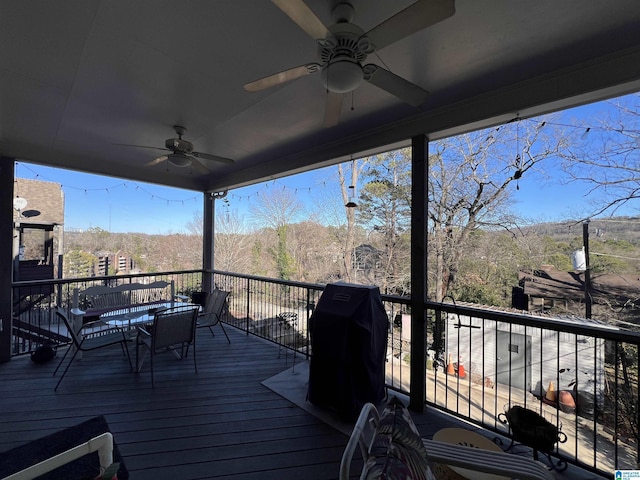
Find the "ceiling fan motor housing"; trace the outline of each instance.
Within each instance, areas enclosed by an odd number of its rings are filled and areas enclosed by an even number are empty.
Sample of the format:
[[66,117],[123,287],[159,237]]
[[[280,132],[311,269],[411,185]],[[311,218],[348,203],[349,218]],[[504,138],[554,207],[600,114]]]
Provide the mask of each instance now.
[[332,35],[326,39],[319,42],[319,49],[318,54],[322,64],[322,77],[323,85],[330,91],[336,93],[347,93],[356,89],[363,82],[363,75],[361,63],[374,49],[363,30],[356,25],[347,22],[334,24],[329,29]]
[[170,150],[180,153],[189,153],[193,151],[193,144],[183,139],[174,138],[172,139],[167,139],[165,142],[165,147]]

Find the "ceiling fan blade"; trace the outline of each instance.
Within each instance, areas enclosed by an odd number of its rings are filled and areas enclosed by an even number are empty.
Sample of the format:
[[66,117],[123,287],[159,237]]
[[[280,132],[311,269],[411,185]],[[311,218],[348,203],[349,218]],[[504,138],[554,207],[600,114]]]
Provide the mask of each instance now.
[[368,64],[363,67],[364,75],[364,79],[370,83],[382,89],[395,96],[412,106],[418,106],[425,102],[429,94],[429,92],[397,75],[374,64]]
[[244,89],[249,92],[256,92],[279,85],[316,72],[320,70],[320,65],[316,63],[312,63],[303,65],[268,76],[244,85]]
[[199,171],[200,173],[207,174],[211,171],[196,158],[191,158],[191,163],[192,167]]
[[271,0],[279,8],[295,23],[303,30],[314,39],[318,40],[327,38],[330,34],[327,28],[324,24],[313,12],[306,4],[303,0]]
[[205,153],[197,152],[194,151],[189,154],[194,157],[195,157],[227,164],[234,164],[235,162],[233,159],[217,156]]
[[328,91],[325,106],[325,112],[323,126],[326,127],[330,127],[334,126],[338,124],[342,108],[344,94]]
[[153,166],[158,164],[168,159],[168,156],[164,155],[165,156],[161,156],[145,164],[145,166]]
[[397,41],[454,15],[455,11],[455,0],[419,0],[411,5],[367,32],[367,36],[376,49],[379,50]]
[[116,143],[112,145],[130,147],[141,148],[157,150],[164,151],[171,151],[166,148],[148,146],[125,144]]

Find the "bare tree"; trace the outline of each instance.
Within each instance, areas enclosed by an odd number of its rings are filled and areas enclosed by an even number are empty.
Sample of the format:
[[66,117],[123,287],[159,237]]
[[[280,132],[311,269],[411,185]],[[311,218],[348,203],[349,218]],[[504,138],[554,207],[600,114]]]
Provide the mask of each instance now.
[[337,255],[340,246],[334,241],[328,228],[312,221],[307,221],[290,225],[288,237],[289,249],[295,261],[296,269],[295,280],[316,283],[325,283],[338,268]]
[[202,237],[203,233],[203,212],[194,212],[192,219],[186,223],[185,227],[189,233]]
[[247,230],[242,218],[235,212],[224,211],[215,216],[215,226],[214,251],[216,269],[230,272],[251,273],[251,239],[246,233]]
[[581,182],[591,186],[586,196],[598,197],[592,201],[591,211],[588,216],[596,216],[606,212],[614,214],[622,207],[632,201],[640,198],[640,92],[610,102],[610,115],[601,115],[596,119],[590,118],[572,128],[574,145],[565,152],[563,166],[573,182]]
[[288,225],[296,220],[296,218],[302,211],[302,205],[292,192],[286,189],[271,189],[257,194],[257,201],[251,207],[251,213],[252,217],[259,225],[273,229],[277,235],[278,241],[277,246],[274,250],[270,251],[276,262],[278,273],[278,277],[282,279],[289,279],[295,270],[293,258],[287,248],[287,235]]
[[355,229],[356,225],[355,214],[355,206],[348,206],[350,190],[354,195],[358,187],[358,178],[360,171],[364,166],[365,162],[358,165],[358,160],[352,160],[350,163],[350,180],[348,185],[345,173],[342,163],[338,165],[339,180],[344,208],[347,221],[344,243],[344,248],[342,262],[342,274],[345,281],[350,282],[354,282],[353,269],[353,254],[355,246]]
[[481,227],[487,229],[513,228],[517,221],[510,212],[510,198],[514,183],[517,189],[520,179],[538,166],[543,160],[558,156],[566,147],[568,139],[551,128],[545,128],[545,122],[525,122],[517,121],[495,128],[483,130],[448,138],[433,144],[435,153],[429,157],[428,216],[429,244],[433,267],[430,272],[432,279],[430,293],[436,301],[442,301],[449,293],[456,280],[462,257],[469,243],[470,234]]
[[409,248],[411,193],[411,164],[409,149],[402,149],[370,157],[368,166],[363,173],[363,177],[366,181],[361,192],[358,220],[364,227],[372,232],[371,239],[376,241],[382,254],[370,259],[363,258],[363,265],[374,262],[380,264],[375,270],[379,272],[378,278],[370,278],[369,283],[374,282],[378,284],[383,292],[399,294],[405,294],[409,284]]
[[155,263],[149,268],[155,268],[159,271],[169,271],[183,269],[190,269],[201,268],[202,262],[202,242],[201,238],[193,235],[179,234],[170,234],[159,237],[155,243],[154,247],[155,249],[154,253]]
[[94,275],[94,268],[98,260],[96,256],[92,254],[79,249],[76,249],[65,252],[64,273],[64,278],[71,278],[88,277]]

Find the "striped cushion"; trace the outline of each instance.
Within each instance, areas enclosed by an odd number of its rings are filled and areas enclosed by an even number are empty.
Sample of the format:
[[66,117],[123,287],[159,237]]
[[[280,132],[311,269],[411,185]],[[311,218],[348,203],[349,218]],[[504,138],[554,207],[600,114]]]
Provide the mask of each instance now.
[[410,479],[427,480],[433,478],[428,464],[427,453],[418,431],[408,411],[401,401],[393,397],[382,413],[370,454],[364,468],[363,478],[370,480],[406,480]]

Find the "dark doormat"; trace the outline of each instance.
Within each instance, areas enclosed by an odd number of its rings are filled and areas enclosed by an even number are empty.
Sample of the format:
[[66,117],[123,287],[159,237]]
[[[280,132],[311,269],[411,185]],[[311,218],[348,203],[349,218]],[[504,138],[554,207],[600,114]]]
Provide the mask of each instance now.
[[[3,478],[72,448],[110,430],[104,416],[97,416],[79,424],[30,442],[7,451],[0,454],[0,478]],[[73,480],[94,479],[99,473],[99,464],[98,453],[94,452],[39,477],[38,480]],[[128,480],[129,475],[114,439],[113,459],[120,464],[117,476],[118,480]]]

